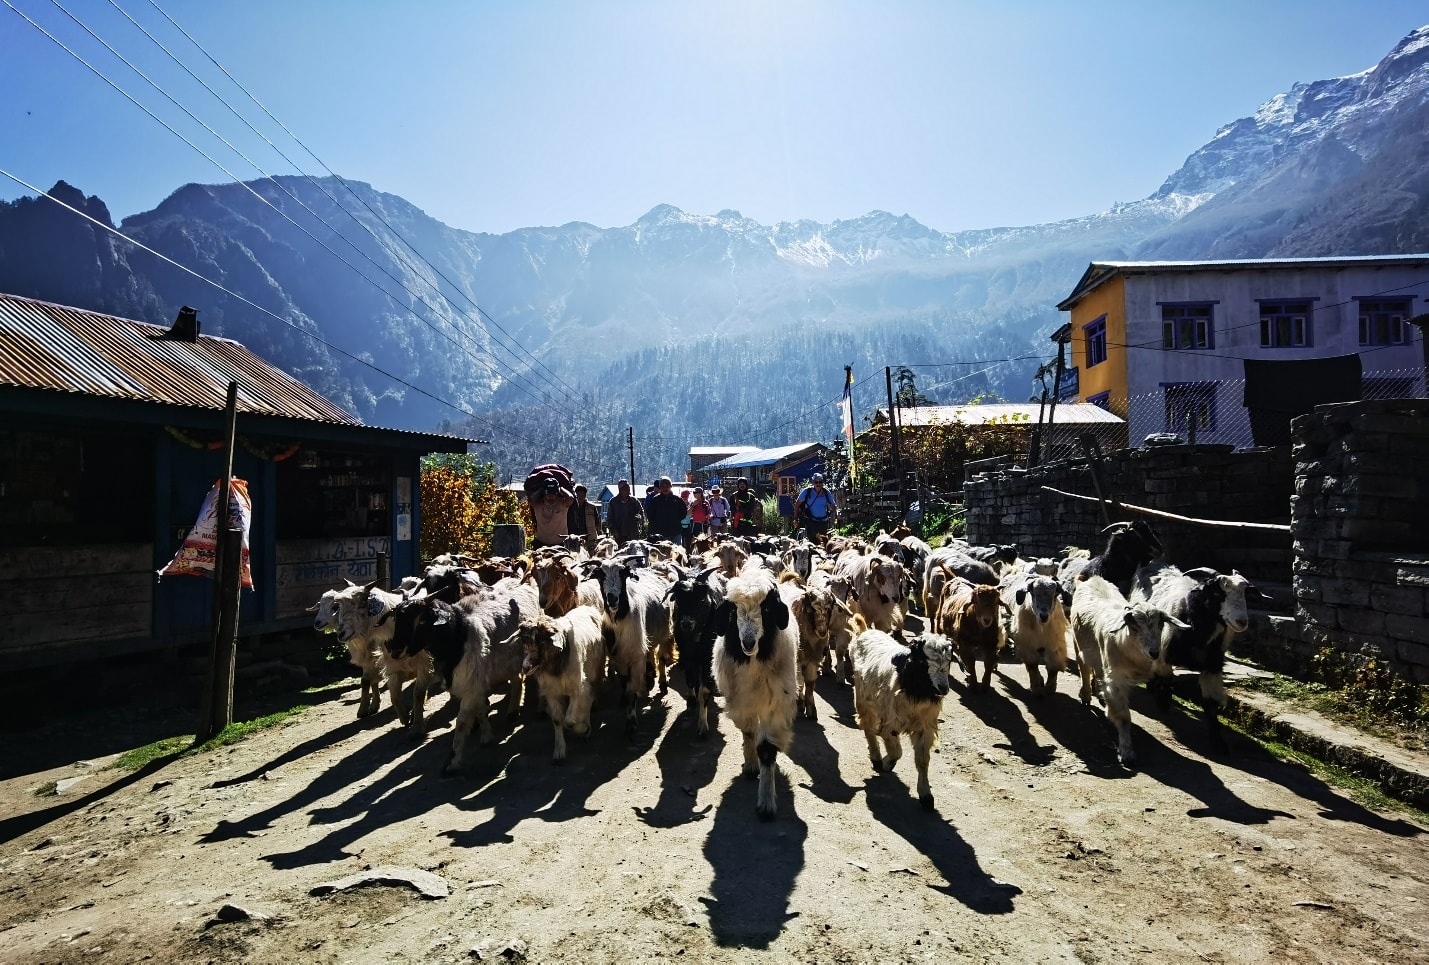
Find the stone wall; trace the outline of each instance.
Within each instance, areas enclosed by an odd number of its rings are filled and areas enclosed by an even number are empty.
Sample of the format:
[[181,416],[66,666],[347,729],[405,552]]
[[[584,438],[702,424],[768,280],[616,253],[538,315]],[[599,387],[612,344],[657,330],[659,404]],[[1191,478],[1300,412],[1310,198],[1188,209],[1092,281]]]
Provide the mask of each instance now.
[[[1107,495],[1129,503],[1195,518],[1288,524],[1292,469],[1289,447],[1236,451],[1227,446],[1185,445],[1113,451],[1103,460],[1102,479]],[[1078,494],[1097,495],[1089,464],[1080,459],[1059,461],[1030,471],[999,472],[974,479],[964,487],[969,541],[976,543],[1015,543],[1027,555],[1052,555],[1070,543],[1098,552],[1105,543],[1101,513],[1097,503],[1069,499],[1043,490],[1043,486]],[[1223,529],[1150,518],[1165,546],[1168,560],[1183,567],[1212,566],[1225,571],[1238,570],[1271,592],[1289,589],[1291,578],[1290,538],[1287,533]],[[1134,518],[1129,514],[1112,515],[1113,520]]]
[[1429,400],[1399,400],[1326,405],[1294,419],[1295,496],[1291,499],[1296,639],[1312,648],[1334,646],[1350,652],[1381,656],[1415,682],[1429,682],[1429,525],[1424,500],[1429,494]]

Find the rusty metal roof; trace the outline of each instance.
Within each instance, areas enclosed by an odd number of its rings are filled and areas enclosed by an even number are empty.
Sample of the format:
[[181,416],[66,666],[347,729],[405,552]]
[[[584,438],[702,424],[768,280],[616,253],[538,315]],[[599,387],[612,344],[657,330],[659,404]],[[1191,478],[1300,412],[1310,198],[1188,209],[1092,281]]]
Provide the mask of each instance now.
[[242,344],[228,339],[199,335],[194,342],[165,337],[167,327],[0,293],[0,384],[221,410],[225,407],[228,383],[238,381],[238,410],[242,412],[360,426],[361,420],[286,373],[249,352]]

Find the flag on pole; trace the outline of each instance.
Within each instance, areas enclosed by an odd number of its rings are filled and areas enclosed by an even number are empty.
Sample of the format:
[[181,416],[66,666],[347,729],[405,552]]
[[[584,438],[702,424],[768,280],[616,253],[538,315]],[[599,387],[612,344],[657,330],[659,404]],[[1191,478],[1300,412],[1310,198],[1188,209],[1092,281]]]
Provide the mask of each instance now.
[[854,434],[853,407],[851,393],[853,385],[853,379],[851,366],[846,366],[846,381],[840,405],[842,418],[842,431],[849,441],[848,448],[849,479],[851,484],[854,477]]

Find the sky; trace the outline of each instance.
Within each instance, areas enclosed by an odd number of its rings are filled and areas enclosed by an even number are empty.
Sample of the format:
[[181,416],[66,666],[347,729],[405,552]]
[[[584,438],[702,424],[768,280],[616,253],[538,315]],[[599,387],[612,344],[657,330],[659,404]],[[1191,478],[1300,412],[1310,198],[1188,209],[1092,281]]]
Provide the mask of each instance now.
[[[153,208],[182,184],[331,171],[403,197],[450,226],[493,233],[581,221],[604,227],[628,225],[662,202],[702,215],[732,209],[764,224],[802,219],[829,222],[885,209],[944,231],[1041,223],[1088,214],[1149,195],[1220,128],[1297,83],[1369,69],[1429,16],[1424,0],[1083,1],[1019,0],[703,0],[510,0],[0,0],[0,170],[45,190],[61,178],[106,202],[115,220]],[[0,173],[0,200],[33,193]],[[184,109],[140,77],[84,29],[104,40]],[[21,11],[97,70],[97,74],[15,12]],[[168,124],[171,131],[126,98],[125,92]],[[249,130],[224,100],[275,146]]]

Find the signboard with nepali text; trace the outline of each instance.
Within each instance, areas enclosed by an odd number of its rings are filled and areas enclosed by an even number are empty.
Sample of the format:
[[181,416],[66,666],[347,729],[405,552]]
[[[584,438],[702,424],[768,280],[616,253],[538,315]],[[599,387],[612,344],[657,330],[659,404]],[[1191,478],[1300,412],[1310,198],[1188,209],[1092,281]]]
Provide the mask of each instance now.
[[322,539],[279,541],[277,548],[275,617],[279,619],[300,615],[319,598],[324,590],[346,586],[346,582],[367,583],[377,579],[376,564],[378,553],[391,554],[391,540],[387,537],[350,537]]

